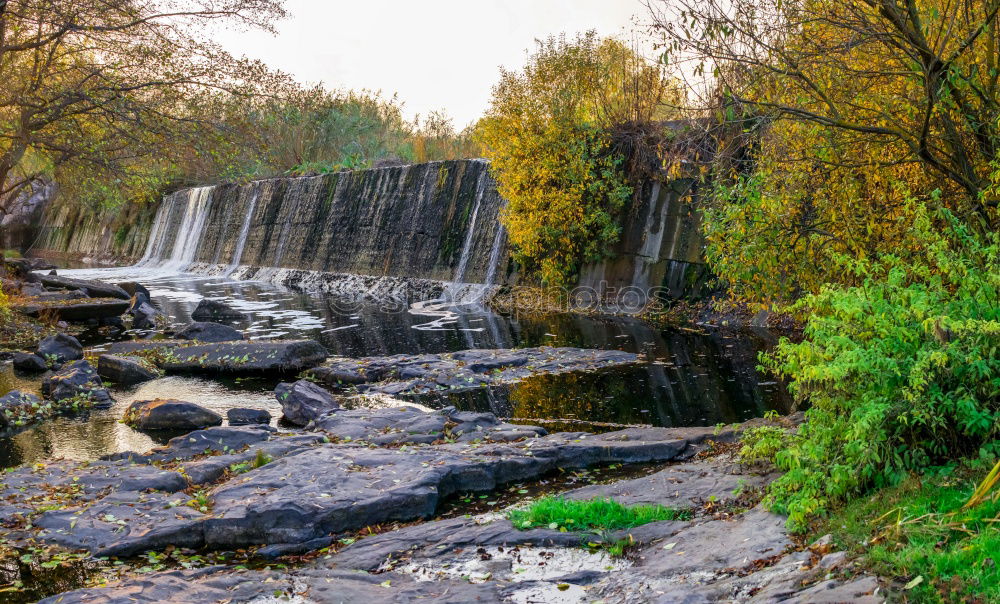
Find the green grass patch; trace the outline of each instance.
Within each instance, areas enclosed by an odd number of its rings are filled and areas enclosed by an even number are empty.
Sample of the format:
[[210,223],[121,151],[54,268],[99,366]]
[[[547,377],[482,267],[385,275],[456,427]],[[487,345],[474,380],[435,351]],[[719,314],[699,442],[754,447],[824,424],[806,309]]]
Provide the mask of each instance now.
[[838,545],[859,556],[860,562],[878,575],[897,580],[903,587],[903,595],[912,602],[1000,602],[1000,498],[994,491],[979,504],[967,510],[961,510],[991,467],[983,463],[971,462],[966,464],[932,468],[921,476],[912,475],[897,486],[883,489],[869,496],[857,498],[835,512],[818,526],[817,534],[832,533]]
[[608,499],[598,499],[579,501],[565,499],[561,497],[544,497],[532,503],[527,509],[510,510],[508,517],[516,528],[525,529],[540,527],[569,531],[580,530],[609,530],[626,529],[657,521],[686,520],[691,517],[690,511],[678,510],[658,505],[646,505],[626,506]]

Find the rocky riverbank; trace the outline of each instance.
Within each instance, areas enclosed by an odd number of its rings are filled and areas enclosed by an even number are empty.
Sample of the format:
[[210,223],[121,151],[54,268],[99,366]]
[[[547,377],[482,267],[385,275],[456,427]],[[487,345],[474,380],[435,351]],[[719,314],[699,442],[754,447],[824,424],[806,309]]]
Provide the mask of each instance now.
[[[183,548],[233,549],[250,546],[262,557],[293,556],[291,568],[259,570],[221,566],[147,573],[112,586],[78,589],[43,601],[64,603],[173,602],[404,602],[433,598],[447,602],[881,602],[875,578],[856,574],[843,553],[831,552],[826,542],[799,544],[784,531],[784,519],[754,506],[755,494],[772,476],[755,474],[733,462],[715,443],[733,440],[735,432],[692,429],[627,430],[598,436],[578,434],[533,435],[513,443],[479,442],[379,446],[360,440],[343,441],[334,434],[282,434],[263,429],[214,428],[192,433],[146,455],[127,455],[90,464],[59,464],[15,471],[5,477],[2,514],[18,520],[3,527],[7,544],[29,540],[85,550],[96,556],[125,556]],[[611,498],[628,504],[655,503],[693,511],[690,517],[601,534],[539,528],[520,531],[502,513],[432,520],[356,538],[357,529],[432,517],[441,500],[456,491],[488,493],[503,484],[601,463],[675,462],[648,476],[568,491],[567,499]],[[228,469],[263,456],[270,461],[239,474]],[[612,556],[600,544],[625,543],[624,554]],[[318,549],[323,555],[293,558]]]

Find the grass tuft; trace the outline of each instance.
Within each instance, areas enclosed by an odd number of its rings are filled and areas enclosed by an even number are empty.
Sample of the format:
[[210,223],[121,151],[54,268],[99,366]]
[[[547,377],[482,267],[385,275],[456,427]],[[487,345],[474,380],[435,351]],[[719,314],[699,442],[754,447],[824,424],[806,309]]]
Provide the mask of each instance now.
[[658,505],[646,505],[626,506],[609,499],[597,499],[581,501],[569,500],[559,497],[544,497],[532,503],[527,509],[510,510],[508,517],[517,529],[526,529],[540,527],[562,530],[609,530],[626,529],[657,521],[684,520],[691,518],[690,511],[674,509]]

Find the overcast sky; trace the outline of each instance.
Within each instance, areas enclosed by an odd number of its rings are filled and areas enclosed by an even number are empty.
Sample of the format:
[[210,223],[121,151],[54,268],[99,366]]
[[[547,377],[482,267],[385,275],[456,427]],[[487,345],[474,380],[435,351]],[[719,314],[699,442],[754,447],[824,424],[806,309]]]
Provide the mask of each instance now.
[[404,103],[407,117],[445,108],[459,129],[478,118],[488,105],[491,88],[497,82],[499,65],[514,69],[524,65],[526,50],[534,46],[534,39],[564,32],[571,34],[593,29],[604,35],[632,35],[634,16],[644,20],[643,6],[634,0],[286,0],[290,18],[277,24],[278,34],[224,32],[218,40],[232,52],[258,58],[309,83],[322,82],[329,87],[380,90],[388,96],[396,92]]

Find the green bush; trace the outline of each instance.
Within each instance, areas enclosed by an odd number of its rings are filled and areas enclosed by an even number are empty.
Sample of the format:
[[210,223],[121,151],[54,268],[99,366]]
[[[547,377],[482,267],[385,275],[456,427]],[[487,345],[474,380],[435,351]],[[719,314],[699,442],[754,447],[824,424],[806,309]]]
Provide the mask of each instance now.
[[905,259],[888,254],[872,260],[837,258],[842,270],[850,271],[861,280],[858,286],[826,285],[819,294],[807,296],[791,308],[809,315],[801,344],[783,339],[773,354],[764,357],[764,364],[789,379],[793,395],[812,404],[805,423],[794,443],[776,455],[776,464],[787,472],[770,487],[766,501],[773,510],[789,515],[789,527],[800,531],[810,519],[828,510],[833,504],[867,489],[897,483],[907,472],[968,455],[993,454],[1000,450],[1000,351],[1000,237],[995,233],[979,236],[945,212],[934,222],[926,209],[918,208],[911,236],[923,244],[918,253]]

